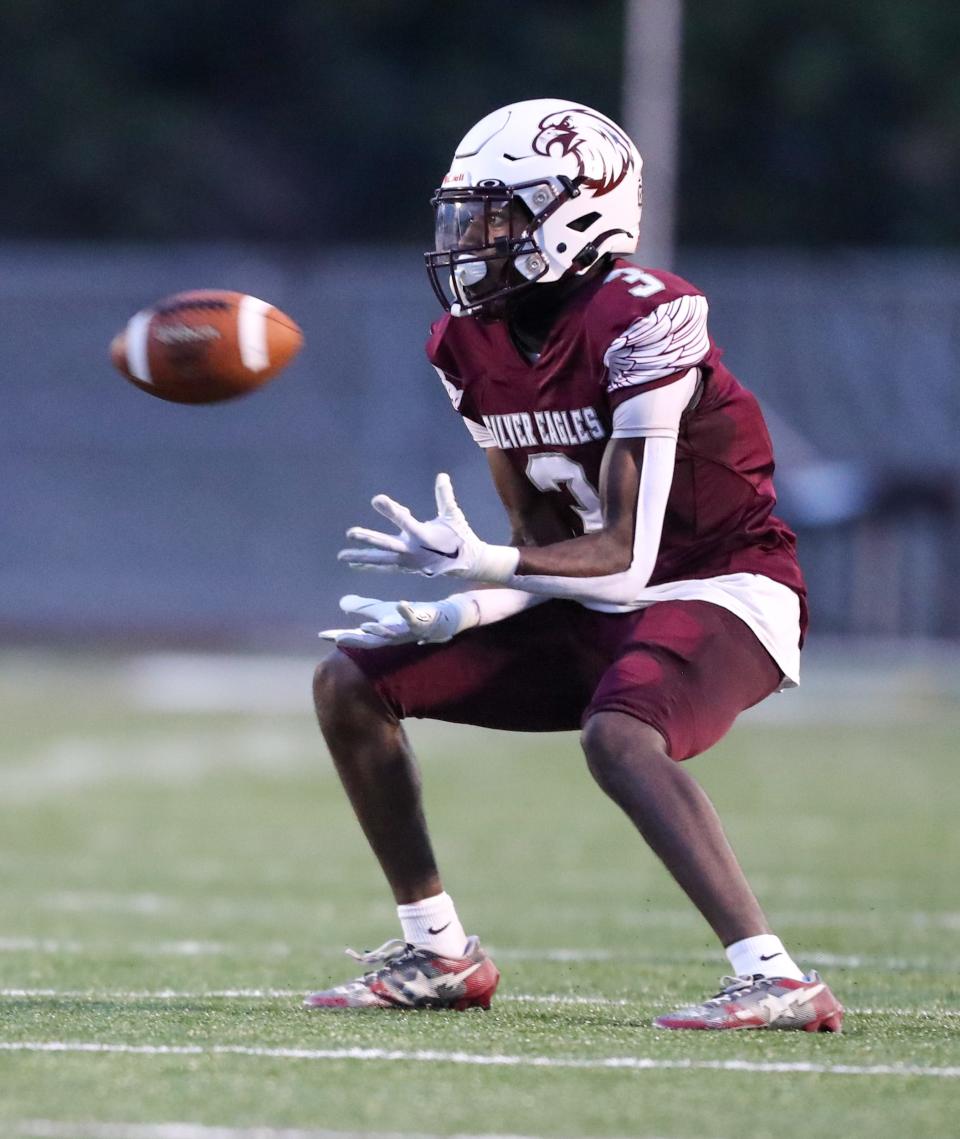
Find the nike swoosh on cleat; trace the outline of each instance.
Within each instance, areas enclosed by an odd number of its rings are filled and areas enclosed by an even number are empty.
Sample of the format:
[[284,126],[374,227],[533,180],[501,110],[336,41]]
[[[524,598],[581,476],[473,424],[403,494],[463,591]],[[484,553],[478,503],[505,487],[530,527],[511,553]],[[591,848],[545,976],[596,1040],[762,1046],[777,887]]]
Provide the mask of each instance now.
[[451,925],[451,921],[448,921],[445,925],[437,929],[428,926],[428,933],[431,935],[438,935]]
[[447,551],[432,547],[421,543],[420,549],[421,548],[429,552],[432,552],[448,559],[454,559],[460,554],[460,547],[458,546],[452,553]]
[[438,995],[444,995],[444,991],[447,990],[464,981],[484,965],[482,964],[486,963],[482,960],[475,963],[458,973],[451,973],[437,979],[434,983],[435,990]]

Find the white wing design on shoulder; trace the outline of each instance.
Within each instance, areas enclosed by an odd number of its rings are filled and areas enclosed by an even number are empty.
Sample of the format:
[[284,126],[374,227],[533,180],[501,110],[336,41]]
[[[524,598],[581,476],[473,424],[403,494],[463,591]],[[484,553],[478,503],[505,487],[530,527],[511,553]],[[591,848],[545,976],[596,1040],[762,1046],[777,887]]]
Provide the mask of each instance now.
[[[497,446],[496,440],[491,431],[485,426],[476,422],[462,415],[463,421],[475,442],[483,449]],[[434,369],[437,373],[455,410],[459,411],[464,392],[449,380],[442,369],[434,365]]]
[[672,375],[700,364],[709,350],[707,327],[708,304],[705,297],[685,295],[660,305],[646,316],[637,320],[620,336],[613,341],[604,356],[604,364],[608,371],[608,391],[643,384]]
[[441,381],[455,410],[459,410],[463,394],[462,390],[458,388],[448,380],[443,370],[434,365],[434,369]]

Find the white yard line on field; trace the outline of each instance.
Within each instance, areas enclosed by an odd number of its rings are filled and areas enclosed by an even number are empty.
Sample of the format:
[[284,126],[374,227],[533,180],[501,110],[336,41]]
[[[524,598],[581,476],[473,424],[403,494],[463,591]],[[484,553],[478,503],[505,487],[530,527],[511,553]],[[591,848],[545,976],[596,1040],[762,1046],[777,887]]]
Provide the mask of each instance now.
[[[191,939],[161,942],[120,943],[116,941],[82,943],[75,940],[8,935],[0,937],[0,953],[88,954],[96,956],[119,952],[141,956],[189,956],[286,957],[292,954],[291,946],[283,942],[245,944],[201,941]],[[620,950],[560,948],[514,948],[494,947],[489,951],[493,957],[504,960],[570,963],[621,961],[654,965],[706,964],[702,953],[646,953],[641,950]],[[814,952],[803,954],[803,961],[811,965],[851,970],[880,969],[893,971],[960,972],[960,960],[955,958],[907,957],[866,954],[850,955]],[[329,948],[319,947],[316,952],[323,954],[336,952]]]
[[16,953],[21,952],[53,954],[88,954],[96,956],[104,953],[119,952],[141,956],[261,956],[282,957],[290,955],[290,946],[277,942],[252,946],[230,945],[217,942],[207,942],[189,939],[185,940],[150,943],[82,943],[72,940],[10,936],[0,937],[0,952]]
[[[282,1000],[301,1000],[308,989],[304,989],[269,989],[175,990],[169,989],[147,990],[103,990],[91,989],[62,990],[47,988],[0,988],[0,996],[12,999],[43,999],[117,1001],[155,1000],[164,1001],[221,999]],[[625,1007],[637,1002],[626,998],[610,998],[569,994],[508,994],[500,994],[496,999],[501,1002],[602,1007]]]
[[0,940],[0,952],[19,953],[71,954],[89,952],[89,948],[76,941],[68,939],[40,938],[25,936],[2,936]]
[[206,727],[141,735],[133,745],[129,740],[105,735],[59,738],[19,762],[5,765],[0,774],[4,803],[27,803],[76,792],[108,782],[177,786],[188,785],[223,771],[276,776],[309,772],[319,777],[330,768],[318,761],[314,737],[297,724],[279,725],[257,724],[226,728]]
[[886,1008],[882,1007],[862,1007],[860,1008],[846,1008],[848,1013],[861,1016],[893,1016],[929,1018],[955,1018],[960,1017],[960,1010],[939,1008],[925,1009],[910,1009],[899,1007]]
[[[505,1134],[473,1134],[459,1133],[453,1136],[431,1136],[419,1131],[415,1133],[394,1132],[310,1130],[292,1128],[210,1126],[197,1123],[173,1122],[149,1124],[107,1123],[88,1122],[79,1123],[45,1120],[24,1120],[12,1124],[18,1135],[27,1139],[537,1139],[537,1137]],[[651,1136],[644,1139],[656,1139]]]
[[152,711],[206,713],[243,713],[312,715],[311,683],[318,658],[189,653],[156,653],[133,657],[124,668],[123,683],[128,698],[136,707]]
[[807,1062],[764,1062],[740,1060],[668,1060],[649,1057],[621,1056],[595,1058],[469,1053],[456,1051],[420,1050],[409,1051],[367,1048],[326,1049],[274,1048],[231,1045],[202,1046],[198,1045],[136,1045],[113,1043],[66,1041],[0,1041],[0,1052],[117,1054],[151,1056],[234,1056],[311,1061],[333,1061],[439,1063],[472,1066],[557,1069],[646,1071],[668,1070],[687,1071],[717,1071],[768,1074],[808,1073],[822,1075],[866,1076],[897,1076],[960,1079],[960,1066],[937,1067],[909,1064],[854,1065]]
[[[804,926],[864,929],[875,927],[960,931],[960,911],[898,911],[858,910],[847,908],[838,911],[781,909],[775,913],[779,927]],[[115,912],[151,915],[185,909],[189,903],[183,897],[146,892],[131,892],[96,890],[62,890],[28,897],[22,901],[45,910],[72,912]],[[609,911],[611,918],[621,923],[640,927],[679,928],[693,927],[702,920],[693,909],[633,909]],[[253,910],[266,916],[303,903],[299,899],[239,898],[205,895],[201,903],[206,913],[214,913],[218,916],[249,915]],[[382,907],[377,904],[366,907],[366,912],[373,916],[381,913]]]
[[[523,1136],[509,1133],[483,1134],[462,1133],[446,1136],[432,1136],[423,1132],[396,1132],[312,1130],[256,1126],[242,1128],[181,1122],[141,1124],[85,1122],[79,1123],[45,1120],[24,1120],[12,1124],[22,1139],[541,1139],[536,1136]],[[655,1136],[635,1136],[631,1139],[659,1139]]]
[[[210,990],[179,990],[167,989],[145,990],[61,990],[49,988],[0,988],[0,998],[29,999],[119,1001],[288,1000],[300,1001],[308,990],[300,989],[255,988]],[[502,993],[495,998],[497,1003],[507,1003],[583,1007],[629,1007],[642,1003],[636,998],[610,998],[597,995]],[[960,1018],[960,1009],[885,1007],[847,1007],[847,1013],[853,1015],[915,1017],[925,1019]]]
[[[421,1133],[315,1130],[307,1130],[294,1128],[213,1126],[189,1122],[170,1122],[151,1124],[140,1124],[105,1122],[68,1122],[48,1120],[22,1120],[12,1124],[18,1136],[28,1139],[442,1139]],[[475,1135],[459,1134],[443,1139],[535,1139],[535,1137],[511,1135]]]
[[[303,907],[303,899],[292,897],[275,898],[263,895],[226,897],[206,893],[198,897],[166,895],[156,893],[88,890],[62,890],[16,900],[17,907],[31,906],[44,911],[75,913],[131,914],[148,918],[165,918],[172,914],[196,912],[201,909],[207,918],[226,919],[239,919],[246,923],[255,918],[276,924],[286,920],[291,911],[300,911]],[[332,921],[338,909],[333,902],[311,903],[311,916],[317,922]],[[382,913],[379,903],[356,907],[355,914],[376,918]]]
[[[305,1131],[299,1128],[227,1128],[199,1123],[66,1123],[55,1120],[21,1120],[13,1124],[18,1135],[30,1139],[442,1139],[419,1131]],[[506,1134],[487,1136],[460,1133],[443,1139],[536,1139],[532,1136],[510,1136]]]
[[[155,1124],[139,1124],[96,1122],[77,1123],[47,1120],[22,1120],[12,1125],[17,1135],[29,1139],[352,1139],[360,1133],[264,1128],[237,1128],[206,1126],[197,1123],[175,1122]],[[385,1134],[381,1139],[395,1139]]]
[[[106,891],[86,891],[65,890],[39,896],[34,900],[37,908],[56,912],[79,913],[114,913],[159,916],[183,909],[186,903],[184,899],[145,892],[135,893],[126,893]],[[202,903],[205,913],[209,913],[214,900],[206,896]]]
[[[499,959],[519,961],[547,961],[568,963],[629,961],[653,964],[685,964],[706,963],[702,954],[690,953],[645,953],[641,950],[619,951],[599,949],[572,949],[562,948],[518,949],[487,947],[492,956]],[[816,966],[821,965],[846,969],[885,969],[897,971],[960,971],[960,960],[953,958],[936,959],[920,956],[914,958],[864,954],[850,955],[812,952],[801,955],[803,962]]]
[[185,1000],[226,999],[287,999],[302,998],[306,990],[257,988],[212,990],[207,991],[195,990],[190,991],[166,989],[148,990],[64,990],[37,988],[2,988],[0,992],[0,997],[27,999],[53,998],[68,1000],[155,1000],[162,1001]]

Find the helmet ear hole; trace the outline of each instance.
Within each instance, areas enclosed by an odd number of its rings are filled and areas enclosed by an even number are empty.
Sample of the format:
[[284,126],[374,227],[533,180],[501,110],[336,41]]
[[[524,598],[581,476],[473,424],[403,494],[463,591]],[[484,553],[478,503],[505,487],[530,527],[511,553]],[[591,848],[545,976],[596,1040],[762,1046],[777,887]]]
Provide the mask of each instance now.
[[583,215],[567,223],[567,227],[578,232],[584,232],[594,224],[601,216],[599,212],[594,211]]

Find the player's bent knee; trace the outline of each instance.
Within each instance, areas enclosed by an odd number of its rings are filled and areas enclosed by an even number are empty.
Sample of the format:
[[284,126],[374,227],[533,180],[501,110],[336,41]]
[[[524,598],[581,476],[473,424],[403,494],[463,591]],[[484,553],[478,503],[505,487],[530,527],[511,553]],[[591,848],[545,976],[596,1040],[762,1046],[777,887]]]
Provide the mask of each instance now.
[[335,650],[317,665],[314,675],[313,688],[315,709],[321,726],[332,726],[343,723],[358,715],[366,715],[372,705],[379,705],[380,701],[366,676],[350,658],[341,652]]
[[645,759],[655,762],[669,758],[663,736],[652,726],[628,714],[617,712],[598,712],[586,720],[581,733],[581,743],[590,771],[601,786],[626,765],[634,766]]

